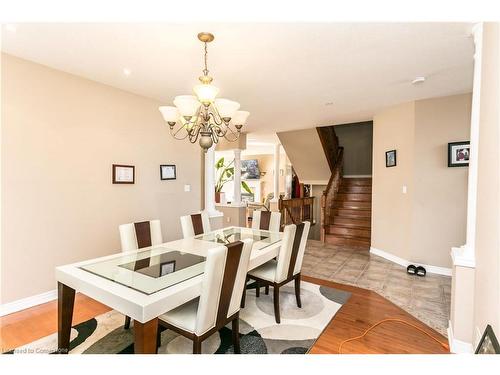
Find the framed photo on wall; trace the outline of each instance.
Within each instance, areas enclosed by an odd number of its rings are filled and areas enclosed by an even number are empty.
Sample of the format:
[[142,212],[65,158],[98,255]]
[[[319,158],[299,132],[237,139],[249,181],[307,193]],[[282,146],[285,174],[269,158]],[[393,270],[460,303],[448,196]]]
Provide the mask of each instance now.
[[112,184],[135,184],[135,166],[129,165],[124,165],[112,164]]
[[175,180],[176,178],[176,166],[174,165],[160,165],[160,176],[161,180]]
[[393,167],[397,165],[396,156],[396,150],[390,150],[385,153],[386,155],[386,167]]
[[448,143],[448,167],[461,167],[469,165],[470,147],[470,141],[463,141],[461,142],[456,142]]

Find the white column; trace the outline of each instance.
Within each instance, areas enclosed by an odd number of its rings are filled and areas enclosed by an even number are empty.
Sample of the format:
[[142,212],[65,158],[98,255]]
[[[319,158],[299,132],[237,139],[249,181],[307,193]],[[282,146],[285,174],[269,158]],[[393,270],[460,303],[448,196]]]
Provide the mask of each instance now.
[[467,222],[466,233],[466,244],[459,248],[452,248],[452,256],[454,265],[473,267],[475,266],[475,240],[477,191],[478,159],[479,128],[480,112],[481,71],[482,57],[482,44],[483,24],[479,23],[474,26],[472,31],[475,45],[473,83],[471,118],[470,139],[470,148],[468,174]]
[[205,174],[204,179],[205,184],[204,188],[205,198],[205,210],[210,217],[216,216],[220,216],[223,214],[215,209],[215,144],[205,153]]
[[274,191],[274,198],[270,201],[274,202],[278,202],[279,198],[279,181],[280,153],[280,144],[275,144],[274,147],[274,188],[273,193]]
[[233,204],[235,205],[241,205],[241,150],[239,149],[234,149],[234,181]]

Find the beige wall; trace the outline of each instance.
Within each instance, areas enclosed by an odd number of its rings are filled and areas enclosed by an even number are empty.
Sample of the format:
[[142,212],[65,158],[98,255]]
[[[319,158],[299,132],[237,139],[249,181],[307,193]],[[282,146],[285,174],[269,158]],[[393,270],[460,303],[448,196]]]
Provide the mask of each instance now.
[[[447,168],[447,143],[455,141],[469,140],[470,130],[471,94],[466,94],[430,99],[407,103],[388,109],[374,116],[373,162],[372,246],[402,258],[417,263],[445,267],[451,267],[450,250],[452,246],[460,246],[465,242],[467,189],[467,168]],[[397,149],[397,167],[385,168],[385,151]],[[403,185],[407,186],[407,194],[402,193]]]
[[[404,259],[409,259],[411,255],[411,238],[413,191],[413,185],[415,106],[414,101],[390,108],[374,116],[373,133],[372,220],[372,232],[371,247],[388,252]],[[385,168],[385,151],[397,149],[397,167]],[[408,186],[407,194],[402,193],[402,185]]]
[[[200,178],[201,160],[199,146],[172,140],[158,110],[158,102],[7,55],[2,56],[2,303],[38,294],[55,288],[54,267],[61,265],[117,252],[120,248],[118,224],[156,218],[161,219],[164,240],[172,240],[181,237],[180,216],[200,209]],[[111,180],[111,167],[112,163],[133,164],[136,168],[136,183],[132,185],[112,185]],[[177,181],[159,181],[159,165],[165,163],[177,164]],[[191,192],[184,192],[183,184],[191,184]]]
[[500,203],[500,155],[499,151],[500,143],[499,135],[500,121],[499,114],[500,98],[499,85],[500,79],[499,75],[500,67],[499,55],[500,51],[500,32],[498,23],[486,23],[484,27],[483,44],[479,140],[476,237],[475,259],[476,259],[474,317],[474,329],[483,332],[487,324],[491,324],[497,337],[500,337]]
[[372,175],[372,169],[373,123],[369,121],[365,122],[339,125],[335,125],[335,131],[338,137],[340,146],[344,147],[343,160],[343,175]]
[[319,138],[316,128],[311,128],[294,131],[282,132],[277,134],[284,149],[293,167],[299,178],[300,182],[311,184],[327,184],[331,174],[328,163]]
[[464,167],[451,168],[447,166],[447,146],[449,142],[469,140],[470,134],[471,95],[467,94],[415,101],[414,190],[413,220],[412,261],[420,263],[451,267],[450,249],[464,244],[466,240],[467,190],[468,180],[468,168]]

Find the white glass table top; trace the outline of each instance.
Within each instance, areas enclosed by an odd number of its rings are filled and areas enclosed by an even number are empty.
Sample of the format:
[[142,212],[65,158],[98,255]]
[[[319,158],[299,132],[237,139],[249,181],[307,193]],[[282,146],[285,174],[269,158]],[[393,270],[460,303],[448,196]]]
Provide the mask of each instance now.
[[254,242],[252,248],[259,250],[281,241],[282,237],[282,233],[278,232],[272,232],[265,230],[259,230],[250,228],[238,227],[229,227],[223,229],[212,231],[208,233],[195,236],[194,238],[200,240],[214,242],[222,244],[227,244],[232,242],[239,241],[246,239],[253,239]]
[[158,246],[146,250],[129,253],[121,254],[105,260],[100,260],[80,266],[81,269],[149,295],[204,273],[205,261],[206,258],[201,256],[170,249],[168,247]]

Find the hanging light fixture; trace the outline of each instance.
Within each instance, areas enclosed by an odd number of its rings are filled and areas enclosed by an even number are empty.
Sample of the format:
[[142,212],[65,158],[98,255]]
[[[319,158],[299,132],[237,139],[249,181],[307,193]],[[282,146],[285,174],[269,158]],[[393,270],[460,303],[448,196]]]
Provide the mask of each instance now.
[[175,106],[164,106],[158,107],[169,127],[171,135],[176,139],[182,140],[187,138],[192,143],[199,141],[200,146],[206,151],[222,137],[231,142],[236,141],[240,134],[242,128],[245,124],[250,113],[246,111],[239,111],[240,103],[231,100],[222,98],[216,99],[219,89],[212,85],[213,78],[208,75],[209,71],[207,67],[207,44],[214,40],[214,34],[203,32],[198,34],[198,39],[204,43],[204,64],[203,75],[199,77],[200,83],[193,88],[195,95],[184,95],[176,96],[173,102]]

